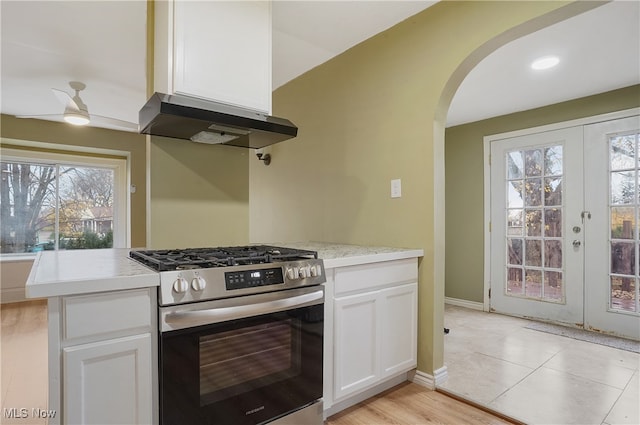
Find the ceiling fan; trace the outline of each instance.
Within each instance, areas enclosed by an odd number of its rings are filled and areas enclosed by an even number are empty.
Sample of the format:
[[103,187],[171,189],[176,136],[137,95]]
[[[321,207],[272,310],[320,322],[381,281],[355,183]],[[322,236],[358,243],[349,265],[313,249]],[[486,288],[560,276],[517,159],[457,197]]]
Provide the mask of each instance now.
[[87,106],[80,97],[79,92],[85,89],[86,85],[81,82],[72,81],[68,83],[75,92],[73,97],[66,92],[58,89],[51,88],[54,94],[65,107],[64,113],[60,114],[21,115],[16,118],[63,118],[65,122],[80,126],[89,124],[91,122],[104,124],[132,130],[138,130],[138,124],[114,118],[97,115],[93,114],[89,114]]

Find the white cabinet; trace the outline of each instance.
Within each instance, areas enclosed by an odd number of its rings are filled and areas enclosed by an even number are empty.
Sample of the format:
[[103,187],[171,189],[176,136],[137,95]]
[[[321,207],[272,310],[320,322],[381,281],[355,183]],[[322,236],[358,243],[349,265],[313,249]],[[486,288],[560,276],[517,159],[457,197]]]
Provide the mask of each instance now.
[[381,339],[380,370],[382,378],[387,377],[406,371],[415,367],[417,363],[417,283],[411,283],[380,291],[380,318],[379,322]]
[[193,1],[171,0],[156,2],[155,41],[155,91],[184,94],[251,109],[265,113],[271,114],[271,46],[272,34],[270,1]]
[[157,422],[157,378],[154,372],[157,368],[157,337],[153,330],[156,325],[155,309],[156,301],[155,287],[84,295],[49,298],[49,357],[50,397],[49,408],[59,412],[51,423],[78,424],[149,424]]
[[379,341],[378,322],[380,299],[377,292],[336,298],[334,304],[335,311],[334,354],[335,361],[334,386],[334,397],[338,399],[369,386],[379,379]]
[[334,327],[333,390],[333,401],[340,401],[386,380],[415,368],[417,361],[417,259],[409,259],[340,268],[335,269]]
[[63,348],[64,390],[64,411],[65,423],[74,424],[152,424],[151,355],[151,335],[147,333],[123,338]]

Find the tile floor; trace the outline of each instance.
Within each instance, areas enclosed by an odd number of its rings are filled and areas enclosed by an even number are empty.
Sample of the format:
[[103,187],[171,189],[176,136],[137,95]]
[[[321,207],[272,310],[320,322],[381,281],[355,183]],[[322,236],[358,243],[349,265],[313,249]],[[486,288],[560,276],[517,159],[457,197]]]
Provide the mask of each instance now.
[[445,362],[448,372],[448,380],[440,387],[529,424],[640,424],[640,354],[527,329],[527,320],[448,305],[445,309],[445,326],[451,330],[445,337]]

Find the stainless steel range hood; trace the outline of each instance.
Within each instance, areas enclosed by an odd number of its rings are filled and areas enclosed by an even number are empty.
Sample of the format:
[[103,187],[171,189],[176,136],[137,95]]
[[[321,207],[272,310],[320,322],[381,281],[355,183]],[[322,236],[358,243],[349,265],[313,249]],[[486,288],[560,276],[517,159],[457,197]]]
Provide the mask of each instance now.
[[171,95],[160,93],[155,93],[139,112],[139,133],[188,140],[196,142],[212,144],[222,144],[257,149],[295,137],[298,130],[296,126],[288,120],[232,106],[182,95]]

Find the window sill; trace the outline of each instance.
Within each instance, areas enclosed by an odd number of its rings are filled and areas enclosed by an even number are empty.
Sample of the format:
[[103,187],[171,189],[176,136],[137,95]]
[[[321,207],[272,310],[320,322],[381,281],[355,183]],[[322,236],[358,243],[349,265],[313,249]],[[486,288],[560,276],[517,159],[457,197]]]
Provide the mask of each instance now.
[[36,253],[26,253],[22,254],[0,254],[0,263],[21,262],[25,262],[34,261],[37,255]]

